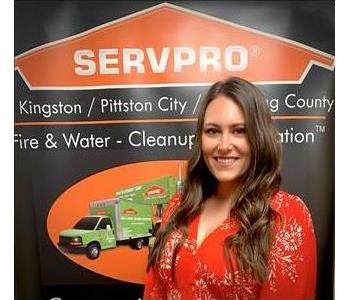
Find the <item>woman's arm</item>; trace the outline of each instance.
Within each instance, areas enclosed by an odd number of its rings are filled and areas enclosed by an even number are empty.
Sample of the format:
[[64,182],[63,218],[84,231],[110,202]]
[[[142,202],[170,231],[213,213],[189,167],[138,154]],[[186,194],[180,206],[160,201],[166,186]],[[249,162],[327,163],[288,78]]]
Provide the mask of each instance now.
[[317,264],[316,241],[311,216],[307,208],[300,198],[293,195],[294,199],[289,198],[285,206],[279,212],[281,216],[281,220],[276,223],[274,239],[269,262],[269,280],[262,285],[259,300],[311,300],[315,299]]

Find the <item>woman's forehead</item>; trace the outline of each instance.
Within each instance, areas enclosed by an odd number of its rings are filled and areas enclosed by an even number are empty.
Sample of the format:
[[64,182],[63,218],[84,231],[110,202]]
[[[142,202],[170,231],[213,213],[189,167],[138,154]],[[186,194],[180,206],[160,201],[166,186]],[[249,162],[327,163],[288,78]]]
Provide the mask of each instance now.
[[204,123],[214,123],[218,124],[223,123],[245,123],[244,113],[240,107],[235,101],[228,97],[223,95],[219,95],[209,103],[206,109],[204,117]]

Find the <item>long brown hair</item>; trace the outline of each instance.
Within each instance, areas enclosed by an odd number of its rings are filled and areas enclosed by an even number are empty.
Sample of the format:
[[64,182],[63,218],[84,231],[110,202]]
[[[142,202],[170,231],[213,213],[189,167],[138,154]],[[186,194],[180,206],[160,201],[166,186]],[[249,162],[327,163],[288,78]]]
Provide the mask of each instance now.
[[199,115],[193,154],[188,163],[186,180],[181,205],[170,218],[167,224],[160,229],[157,235],[155,244],[149,258],[148,268],[159,262],[166,242],[170,233],[177,229],[181,230],[183,238],[175,247],[173,262],[178,251],[188,234],[188,224],[194,217],[200,213],[204,202],[214,193],[217,184],[216,180],[207,167],[202,155],[201,149],[203,125],[206,109],[210,102],[220,95],[226,96],[240,106],[244,114],[246,132],[251,150],[251,161],[248,170],[239,180],[235,193],[235,197],[232,201],[231,215],[239,221],[240,228],[237,233],[225,239],[224,252],[228,267],[232,270],[232,254],[236,254],[239,270],[251,273],[258,282],[264,281],[267,277],[267,270],[268,258],[271,246],[271,230],[276,214],[269,205],[272,194],[277,191],[281,183],[280,168],[281,153],[280,146],[277,141],[277,133],[272,123],[271,114],[261,91],[248,81],[236,77],[232,77],[222,81],[216,82],[208,91]]

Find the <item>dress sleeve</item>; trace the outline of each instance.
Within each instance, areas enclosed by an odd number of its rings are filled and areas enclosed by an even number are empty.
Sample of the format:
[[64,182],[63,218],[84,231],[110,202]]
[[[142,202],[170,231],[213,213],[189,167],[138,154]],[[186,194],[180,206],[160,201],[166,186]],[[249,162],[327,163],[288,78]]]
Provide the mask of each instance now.
[[144,292],[143,296],[143,300],[166,300],[167,298],[166,289],[161,280],[157,271],[153,266],[148,272],[147,275],[146,279]]
[[269,276],[268,281],[262,284],[259,300],[314,300],[315,296],[317,260],[316,247],[316,241],[311,216],[307,208],[300,198],[294,196],[294,199],[285,206],[285,210],[280,212],[281,217],[280,222],[276,222],[273,245],[271,250],[269,262]]
[[181,201],[181,195],[178,193],[176,193],[169,202],[163,214],[162,219],[162,226],[164,226],[169,220],[169,219],[174,213],[179,206]]
[[[159,273],[155,266],[151,267],[146,276],[145,287],[144,291],[143,300],[167,300],[167,295],[166,288],[162,280],[159,275]],[[179,194],[175,194],[169,202],[163,214],[162,218],[162,222],[161,226],[164,226],[168,221],[170,217],[175,211],[180,204],[181,198]]]

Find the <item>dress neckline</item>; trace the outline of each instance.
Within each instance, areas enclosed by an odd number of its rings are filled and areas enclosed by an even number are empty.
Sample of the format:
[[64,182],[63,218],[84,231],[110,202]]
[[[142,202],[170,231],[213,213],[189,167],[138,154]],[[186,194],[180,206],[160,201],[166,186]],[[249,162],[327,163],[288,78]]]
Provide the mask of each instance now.
[[190,238],[194,241],[196,250],[197,252],[202,249],[215,234],[217,232],[220,230],[229,230],[231,231],[238,228],[237,227],[238,223],[237,223],[236,219],[230,216],[227,217],[220,223],[204,238],[200,244],[199,245],[197,241],[199,224],[201,218],[201,214],[198,214],[194,219],[192,225],[192,227],[190,233]]

